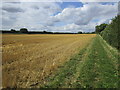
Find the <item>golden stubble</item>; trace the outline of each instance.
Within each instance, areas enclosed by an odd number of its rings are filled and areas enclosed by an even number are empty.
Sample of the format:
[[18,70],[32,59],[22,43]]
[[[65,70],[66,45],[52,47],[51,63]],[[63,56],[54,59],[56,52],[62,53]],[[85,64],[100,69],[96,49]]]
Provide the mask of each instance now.
[[33,84],[39,82],[42,84],[43,82],[44,84],[44,79],[46,76],[50,76],[50,74],[53,74],[55,70],[65,62],[70,59],[71,56],[77,53],[82,49],[88,44],[89,44],[92,38],[96,36],[95,34],[70,34],[72,35],[66,34],[53,35],[48,34],[38,35],[21,35],[3,34],[2,53],[2,65],[3,83],[3,87],[23,87],[21,88],[29,87]]

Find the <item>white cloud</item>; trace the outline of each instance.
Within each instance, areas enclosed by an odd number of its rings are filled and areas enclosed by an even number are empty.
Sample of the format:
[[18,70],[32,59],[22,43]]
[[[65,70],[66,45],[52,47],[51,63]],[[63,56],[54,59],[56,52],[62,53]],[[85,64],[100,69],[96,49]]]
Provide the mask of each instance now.
[[117,7],[116,3],[115,5],[102,5],[98,3],[89,3],[84,5],[82,6],[84,7],[74,8],[65,8],[62,12],[55,16],[52,16],[55,18],[51,18],[53,19],[51,20],[56,19],[59,21],[63,21],[65,22],[74,23],[80,25],[84,25],[88,24],[91,20],[97,18],[102,19],[106,19],[114,17],[117,13]]
[[119,2],[119,0],[78,0],[81,2]]
[[[56,12],[61,11],[61,9],[57,4],[49,2],[50,3],[43,3],[45,2],[40,3],[36,3],[30,2],[28,3],[25,2],[21,3],[3,3],[2,12],[3,20],[2,18],[3,24],[3,28],[6,28],[6,25],[12,24],[8,27],[10,28],[19,27],[19,28],[23,27],[28,26],[29,28],[34,27],[37,25],[35,24],[40,25],[43,23],[45,23],[48,18]],[[20,12],[20,10],[23,11],[25,12]]]
[[[50,2],[46,2],[48,3],[43,2],[39,3],[31,2],[23,2],[21,3],[3,3],[2,11],[3,29],[10,29],[12,28],[19,29],[23,27],[25,27],[29,29],[30,30],[39,30],[58,31],[63,31],[74,32],[81,31],[85,32],[90,31],[94,31],[95,25],[103,23],[107,21],[107,22],[116,15],[117,15],[117,7],[118,9],[117,3],[112,5],[113,4],[109,4],[103,5],[99,3],[84,3],[83,7],[76,7],[78,8],[72,7],[68,7],[62,10],[58,3]],[[66,25],[56,26],[54,25],[60,22],[64,22],[65,24]],[[57,12],[59,14],[56,14]],[[55,13],[56,15],[54,16]]]
[[68,24],[63,26],[58,26],[60,27],[54,26],[55,27],[49,26],[47,27],[49,31],[58,32],[76,32],[80,31],[85,32],[92,32],[95,27],[93,27],[97,24],[93,23],[89,23],[88,25],[77,25],[73,23],[72,24]]
[[2,0],[5,2],[119,2],[119,0]]

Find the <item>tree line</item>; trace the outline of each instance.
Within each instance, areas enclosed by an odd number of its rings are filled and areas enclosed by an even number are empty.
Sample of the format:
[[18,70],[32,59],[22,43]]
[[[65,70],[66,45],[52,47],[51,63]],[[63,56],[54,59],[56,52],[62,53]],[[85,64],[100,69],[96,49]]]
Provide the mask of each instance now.
[[22,28],[18,31],[14,30],[16,29],[12,29],[9,31],[2,31],[3,34],[6,33],[19,34],[94,34],[96,32],[86,32],[78,31],[77,33],[67,32],[55,32],[41,31],[28,31],[28,29],[26,28]]
[[112,19],[111,23],[107,24],[103,23],[103,24],[96,26],[96,30],[95,31],[96,33],[101,35],[103,38],[105,40],[112,46],[116,48],[120,51],[120,15],[117,15],[116,17]]

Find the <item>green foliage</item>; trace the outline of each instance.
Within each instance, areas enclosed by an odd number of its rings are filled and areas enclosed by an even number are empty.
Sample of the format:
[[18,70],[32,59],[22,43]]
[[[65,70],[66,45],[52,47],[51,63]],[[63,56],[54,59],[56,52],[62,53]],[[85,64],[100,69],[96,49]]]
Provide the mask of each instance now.
[[48,31],[43,31],[43,33],[46,33]]
[[114,47],[116,47],[119,51],[120,49],[120,38],[119,40],[120,32],[120,15],[116,16],[113,20],[112,18],[112,22],[105,28],[106,29],[99,34],[104,38],[102,39],[104,39],[111,45]]
[[102,32],[106,27],[108,25],[104,23],[103,24],[96,26],[96,28],[95,32],[98,33]]
[[12,31],[13,33],[17,31],[15,29],[11,29],[11,33]]
[[82,68],[81,69],[80,75],[79,76],[77,80],[81,82],[81,87],[88,88],[117,88],[117,83],[118,85],[117,79],[118,81],[118,76],[117,69],[119,68],[116,68],[117,62],[117,57],[115,57],[113,52],[109,49],[111,48],[107,46],[107,42],[106,44],[103,39],[98,36],[97,36],[91,46],[87,51],[86,54],[85,61]]
[[82,34],[81,30],[80,32],[79,30],[78,34]]
[[22,33],[28,33],[28,30],[25,28],[21,28],[20,31]]

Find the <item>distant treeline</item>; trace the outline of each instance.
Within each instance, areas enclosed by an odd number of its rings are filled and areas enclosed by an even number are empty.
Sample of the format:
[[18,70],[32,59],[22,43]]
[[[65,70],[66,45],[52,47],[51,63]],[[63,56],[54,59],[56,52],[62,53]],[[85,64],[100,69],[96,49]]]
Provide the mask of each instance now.
[[27,32],[23,32],[17,31],[13,32],[9,31],[4,31],[2,30],[3,35],[4,33],[9,34],[9,33],[14,34],[52,34],[52,32],[43,32],[45,31],[41,32],[43,31],[39,32],[31,31]]
[[[19,31],[12,32],[10,31],[2,31],[3,34],[6,34],[4,33],[9,34],[79,34],[77,33],[70,33],[68,32],[69,33],[65,32],[53,32],[41,31],[30,31],[22,33]],[[82,34],[82,33],[81,32],[81,34]]]
[[68,32],[55,32],[41,31],[29,31],[25,28],[21,28],[20,31],[15,31],[17,30],[12,29],[9,31],[7,30],[3,31],[5,30],[0,31],[4,34],[92,34],[96,32],[82,32],[80,31],[76,33]]
[[118,15],[114,18],[113,18],[110,24],[102,24],[98,26],[96,26],[96,33],[100,34],[103,38],[104,39],[112,46],[116,48],[120,51],[120,15]]

